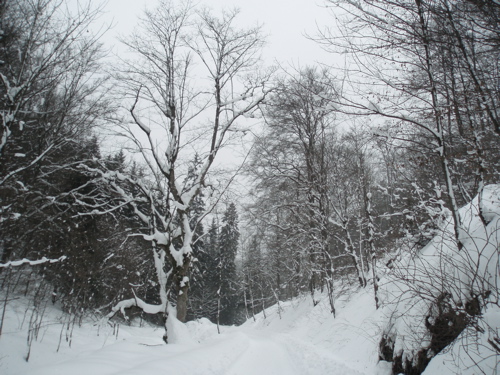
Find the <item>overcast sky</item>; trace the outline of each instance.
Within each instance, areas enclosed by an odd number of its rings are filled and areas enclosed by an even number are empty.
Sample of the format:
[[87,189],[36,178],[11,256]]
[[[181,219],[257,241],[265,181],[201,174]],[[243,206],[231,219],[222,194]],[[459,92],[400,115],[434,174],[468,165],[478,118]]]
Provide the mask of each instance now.
[[[321,49],[317,43],[306,38],[304,34],[315,35],[318,28],[332,22],[332,15],[322,6],[324,0],[205,0],[198,2],[200,8],[207,5],[214,10],[216,14],[225,8],[240,8],[240,13],[236,20],[242,24],[237,26],[249,27],[261,24],[263,33],[267,36],[267,44],[263,53],[264,63],[269,66],[279,63],[286,68],[290,67],[299,68],[319,62],[329,65],[335,58]],[[114,26],[104,37],[103,41],[108,47],[112,47],[115,54],[122,54],[126,50],[117,39],[118,35],[127,36],[132,32],[145,8],[154,9],[158,2],[157,0],[107,0],[101,21],[108,24],[112,22]],[[218,155],[216,162],[231,168],[235,165],[239,166],[240,161],[252,143],[253,136],[249,133],[241,139],[241,144],[237,146],[226,148]],[[121,143],[113,142],[114,147],[120,147]]]
[[[207,5],[216,11],[226,8],[239,8],[241,11],[239,19],[243,26],[252,26],[262,23],[264,34],[268,34],[266,47],[263,54],[267,64],[273,64],[275,60],[287,65],[302,66],[319,61],[326,64],[333,57],[322,51],[316,43],[305,38],[303,34],[315,35],[318,25],[325,25],[333,20],[326,9],[322,8],[323,0],[207,0],[199,2],[200,6]],[[115,25],[105,38],[106,44],[117,44],[116,35],[128,35],[137,23],[138,16],[142,14],[145,7],[152,8],[157,4],[157,0],[108,0],[105,8],[106,14],[104,18],[106,22],[113,20]]]

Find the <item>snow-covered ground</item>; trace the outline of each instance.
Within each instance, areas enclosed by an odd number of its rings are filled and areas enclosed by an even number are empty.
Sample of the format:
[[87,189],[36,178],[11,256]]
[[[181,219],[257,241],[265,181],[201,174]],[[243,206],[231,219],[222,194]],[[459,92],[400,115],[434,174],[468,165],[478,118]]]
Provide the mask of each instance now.
[[[221,334],[217,334],[217,327],[205,319],[175,326],[174,343],[166,345],[162,340],[163,329],[145,325],[141,327],[121,325],[118,329],[88,321],[73,329],[70,348],[66,341],[67,331],[61,324],[59,311],[49,306],[42,324],[37,341],[33,341],[29,362],[24,361],[28,350],[27,339],[28,313],[23,325],[26,307],[20,300],[9,303],[2,334],[0,338],[0,373],[4,375],[18,374],[47,375],[92,375],[173,374],[190,374],[262,375],[266,374],[357,375],[361,374],[380,375],[390,374],[390,363],[378,362],[378,344],[387,319],[383,310],[375,310],[371,290],[358,290],[348,297],[342,297],[337,302],[337,314],[335,318],[330,313],[326,296],[317,306],[313,306],[310,296],[280,304],[280,310],[275,306],[266,311],[266,319],[262,312],[239,327],[224,327]],[[462,347],[459,340],[457,345],[431,362],[425,374],[476,374],[474,368],[466,369],[466,364],[457,371],[457,358]],[[60,336],[63,341],[57,353]],[[470,365],[474,358],[466,362]]]
[[[271,307],[239,327],[222,327],[222,334],[217,334],[217,327],[205,319],[185,324],[170,320],[169,345],[162,341],[163,329],[142,325],[111,327],[107,323],[87,321],[69,331],[61,322],[63,315],[49,303],[41,321],[37,339],[32,342],[29,362],[25,360],[28,350],[28,328],[31,314],[22,297],[9,302],[0,340],[0,374],[69,375],[195,374],[259,375],[272,374],[348,375],[352,374],[385,375],[391,374],[391,363],[379,361],[379,345],[382,335],[394,335],[395,350],[408,354],[427,345],[430,338],[423,327],[425,314],[431,315],[432,298],[421,300],[417,292],[426,287],[429,293],[439,292],[435,272],[442,272],[456,287],[449,299],[459,307],[462,299],[485,288],[498,286],[499,267],[498,250],[500,227],[500,185],[485,190],[484,205],[488,227],[480,226],[476,201],[462,210],[464,226],[463,250],[457,254],[450,236],[450,223],[444,225],[442,233],[415,255],[402,257],[399,262],[405,266],[416,288],[412,289],[393,273],[387,273],[381,280],[381,296],[385,306],[376,311],[372,286],[362,290],[352,287],[336,297],[336,316],[331,315],[327,295],[315,296],[321,300],[315,307],[309,295]],[[482,310],[480,319],[462,333],[452,345],[431,360],[424,374],[497,374],[500,370],[499,364],[500,356],[492,348],[500,334],[500,312],[497,287],[488,297],[490,301]],[[469,267],[477,276],[470,279]],[[422,340],[414,340],[418,333],[422,333]],[[71,338],[71,348],[66,338]]]
[[[326,300],[313,308],[311,298],[303,298],[281,305],[281,319],[276,306],[267,310],[266,319],[261,313],[240,327],[224,327],[221,334],[217,334],[217,327],[205,319],[183,325],[176,324],[174,342],[167,345],[162,342],[162,329],[146,326],[141,327],[121,325],[118,331],[106,325],[102,326],[87,322],[72,331],[71,349],[65,339],[66,331],[59,322],[59,312],[49,305],[37,340],[32,343],[29,363],[24,360],[29,348],[26,341],[29,313],[23,325],[26,307],[21,301],[13,301],[9,305],[0,342],[0,373],[5,375],[12,374],[54,375],[105,374],[242,374],[375,374],[377,339],[375,332],[379,329],[372,318],[366,319],[373,313],[372,309],[361,308],[370,296],[363,291],[356,303],[359,308],[344,309],[334,320],[327,308]],[[58,353],[57,348],[62,333],[62,342]]]

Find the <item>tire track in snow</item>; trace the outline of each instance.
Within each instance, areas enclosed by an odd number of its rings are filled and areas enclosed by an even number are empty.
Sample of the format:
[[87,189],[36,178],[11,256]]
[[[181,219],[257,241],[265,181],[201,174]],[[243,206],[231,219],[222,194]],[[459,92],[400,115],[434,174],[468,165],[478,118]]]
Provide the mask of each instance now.
[[244,333],[247,337],[249,344],[247,348],[228,369],[225,375],[262,375],[266,374],[281,375],[300,375],[303,373],[298,371],[291,358],[287,349],[281,344],[268,337],[265,337],[255,334]]
[[248,341],[248,346],[236,359],[228,369],[224,373],[224,375],[265,375],[269,374],[278,375],[365,375],[349,367],[327,351],[321,349],[312,344],[295,339],[288,335],[278,334],[264,335],[257,332],[248,330],[240,333],[245,335]]
[[366,375],[366,374],[353,369],[337,358],[331,353],[312,344],[294,338],[290,335],[286,334],[280,334],[275,337],[288,350],[290,358],[292,358],[301,375],[321,375],[325,374],[332,375]]

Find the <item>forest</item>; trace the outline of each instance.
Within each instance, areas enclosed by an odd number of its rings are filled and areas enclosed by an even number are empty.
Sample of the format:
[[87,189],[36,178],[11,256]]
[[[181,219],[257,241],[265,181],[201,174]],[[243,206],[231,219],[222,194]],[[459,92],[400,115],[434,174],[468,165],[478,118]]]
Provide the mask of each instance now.
[[[497,362],[500,355],[500,326],[485,318],[491,310],[500,317],[500,249],[498,244],[500,185],[500,2],[493,0],[324,0],[322,4],[331,15],[331,23],[310,37],[333,56],[339,64],[319,63],[310,66],[268,65],[260,58],[265,44],[265,28],[240,26],[244,15],[234,8],[218,12],[189,1],[160,0],[142,14],[137,27],[119,41],[128,53],[112,57],[102,39],[108,28],[99,24],[102,7],[91,3],[72,8],[61,0],[6,0],[0,2],[0,340],[9,303],[20,298],[28,303],[30,333],[41,323],[47,304],[59,307],[69,332],[88,318],[127,325],[138,319],[163,328],[162,341],[170,343],[169,319],[184,323],[206,318],[218,327],[238,325],[299,298],[306,298],[314,307],[324,300],[334,320],[343,297],[360,290],[369,291],[375,310],[391,311],[378,341],[378,359],[392,363],[390,373],[422,374],[429,362],[469,328],[489,335],[484,344]],[[436,247],[431,260],[421,260],[426,250]],[[37,336],[29,333],[28,347]]]

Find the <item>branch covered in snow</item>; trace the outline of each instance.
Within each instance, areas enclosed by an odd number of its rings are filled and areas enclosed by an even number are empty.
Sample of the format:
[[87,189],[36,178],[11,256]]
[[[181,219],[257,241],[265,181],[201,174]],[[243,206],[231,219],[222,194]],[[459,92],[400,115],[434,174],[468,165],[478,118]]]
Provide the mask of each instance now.
[[21,260],[14,261],[10,261],[6,263],[0,263],[0,268],[16,267],[21,266],[25,264],[28,264],[32,266],[39,265],[45,263],[55,263],[63,261],[68,257],[66,256],[62,256],[56,259],[51,259],[44,257],[38,260],[30,260],[25,258]]
[[121,301],[113,307],[111,312],[105,317],[110,320],[119,310],[127,321],[129,319],[125,313],[125,309],[136,306],[142,309],[145,313],[150,314],[156,314],[162,312],[166,312],[166,303],[164,302],[159,305],[155,305],[149,304],[137,297],[134,292],[134,298],[129,299]]

